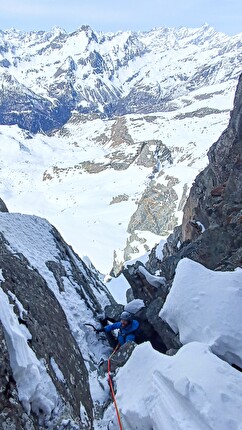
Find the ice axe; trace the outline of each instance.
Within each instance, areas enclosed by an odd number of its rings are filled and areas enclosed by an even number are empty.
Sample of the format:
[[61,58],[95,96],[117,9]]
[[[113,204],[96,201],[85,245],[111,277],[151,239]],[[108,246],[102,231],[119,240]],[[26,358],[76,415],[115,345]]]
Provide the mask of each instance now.
[[[108,333],[103,329],[105,328],[97,329],[93,324],[87,323],[84,324],[84,325],[92,327],[97,334],[104,332],[109,343],[112,348],[115,348],[117,345],[117,341],[116,337],[113,336],[112,333]],[[99,340],[101,340],[100,338]]]
[[89,323],[85,323],[84,325],[92,327],[96,333],[99,333],[99,330],[93,325]]

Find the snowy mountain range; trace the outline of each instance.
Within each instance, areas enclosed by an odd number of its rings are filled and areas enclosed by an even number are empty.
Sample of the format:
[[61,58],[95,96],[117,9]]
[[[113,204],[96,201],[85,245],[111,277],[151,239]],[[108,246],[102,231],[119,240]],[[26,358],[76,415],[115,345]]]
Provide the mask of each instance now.
[[216,31],[207,25],[196,29],[181,28],[175,29],[162,28],[140,33],[124,32],[103,34],[95,32],[86,25],[70,35],[58,27],[48,32],[23,32],[11,30],[0,33],[0,114],[1,194],[11,211],[17,211],[44,216],[54,224],[79,254],[90,258],[104,274],[114,266],[117,271],[121,263],[147,251],[181,221],[181,211],[189,189],[196,175],[207,163],[206,152],[226,126],[238,77],[241,70],[242,46],[242,35],[230,37]]
[[0,45],[1,65],[1,124],[17,124],[34,132],[41,130],[48,131],[64,124],[74,111],[85,114],[95,114],[107,118],[112,118],[118,115],[171,111],[191,103],[186,98],[189,93],[202,88],[236,79],[241,68],[241,35],[230,37],[216,31],[205,24],[202,28],[194,29],[183,28],[177,29],[162,28],[142,33],[123,32],[103,34],[95,32],[87,25],[70,34],[59,28],[55,28],[49,32],[36,32],[26,33],[14,30],[1,32]]

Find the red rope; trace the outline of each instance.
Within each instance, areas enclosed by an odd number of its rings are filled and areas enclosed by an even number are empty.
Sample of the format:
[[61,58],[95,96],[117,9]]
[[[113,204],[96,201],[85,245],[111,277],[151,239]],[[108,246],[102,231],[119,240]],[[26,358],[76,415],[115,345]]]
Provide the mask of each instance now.
[[117,404],[115,394],[111,377],[110,373],[111,371],[111,360],[112,356],[113,356],[120,346],[119,343],[112,353],[108,359],[108,380],[114,404],[118,421],[119,426],[120,430],[123,430],[122,423],[121,424],[121,419]]

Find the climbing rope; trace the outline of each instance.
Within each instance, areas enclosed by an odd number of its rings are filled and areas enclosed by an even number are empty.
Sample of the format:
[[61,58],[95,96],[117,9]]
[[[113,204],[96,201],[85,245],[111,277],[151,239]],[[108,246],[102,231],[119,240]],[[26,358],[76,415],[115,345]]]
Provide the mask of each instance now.
[[115,408],[118,421],[119,427],[120,430],[123,430],[123,426],[122,426],[120,414],[117,404],[114,390],[111,375],[111,359],[112,357],[116,352],[119,349],[120,345],[118,344],[108,359],[108,381]]

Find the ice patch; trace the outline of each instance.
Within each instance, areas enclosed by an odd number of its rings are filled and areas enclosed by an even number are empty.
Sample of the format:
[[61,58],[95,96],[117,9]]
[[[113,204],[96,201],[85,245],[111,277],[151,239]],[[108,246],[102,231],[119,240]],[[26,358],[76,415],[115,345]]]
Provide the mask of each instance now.
[[0,286],[0,319],[4,328],[4,333],[8,349],[13,376],[16,382],[19,399],[22,403],[25,410],[29,414],[31,409],[39,418],[40,423],[50,418],[52,412],[57,405],[58,401],[58,396],[54,385],[44,366],[37,358],[35,354],[28,344],[26,337],[22,332],[17,318],[13,310],[13,305],[10,304],[7,296]]

